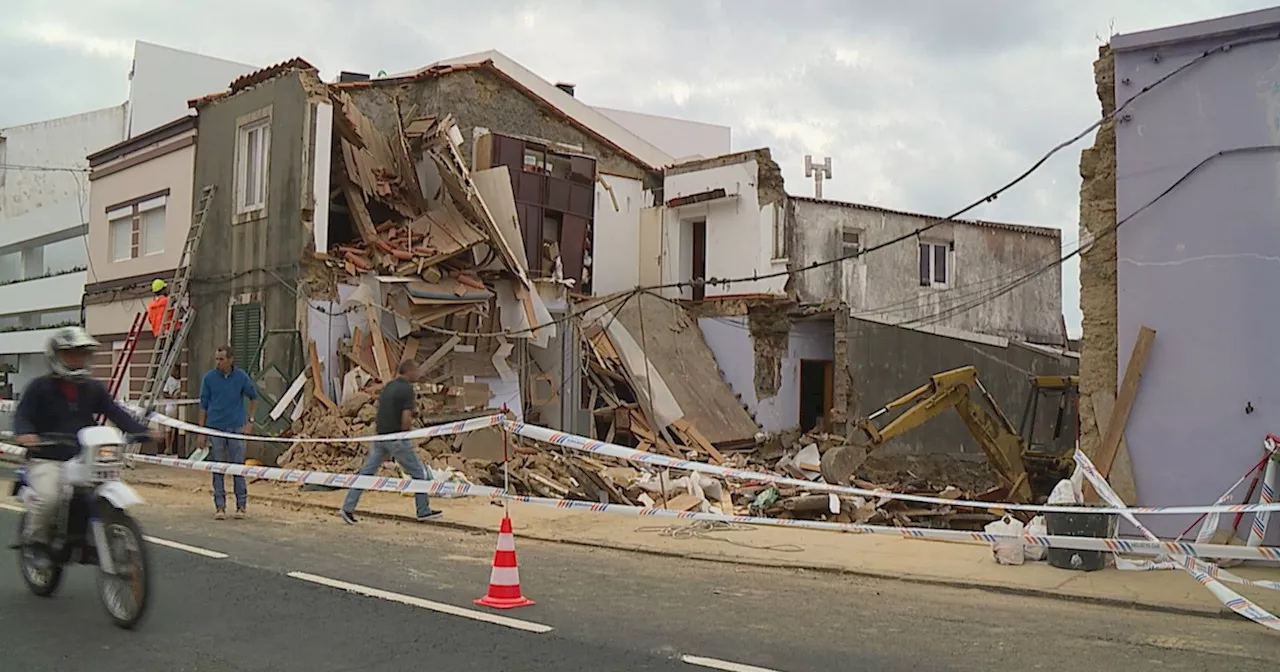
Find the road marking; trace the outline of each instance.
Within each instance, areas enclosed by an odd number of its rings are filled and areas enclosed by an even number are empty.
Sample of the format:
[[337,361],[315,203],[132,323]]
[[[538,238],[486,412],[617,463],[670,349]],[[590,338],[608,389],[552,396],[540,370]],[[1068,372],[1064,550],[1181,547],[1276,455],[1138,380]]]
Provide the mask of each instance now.
[[224,559],[229,557],[227,554],[202,548],[181,543],[150,536],[144,536],[145,540],[153,544],[194,554],[214,559]]
[[710,658],[685,655],[681,656],[682,663],[728,672],[779,672],[779,671],[761,667],[737,663]]
[[538,634],[543,634],[554,630],[551,626],[496,615],[382,590],[302,572],[288,572],[289,577],[362,595],[399,603],[447,614],[453,615]]
[[[145,540],[153,544],[202,556],[214,559],[225,559],[230,556],[227,554],[181,543],[150,536],[143,536]],[[4,503],[0,503],[0,509],[22,513],[26,510],[22,507]]]

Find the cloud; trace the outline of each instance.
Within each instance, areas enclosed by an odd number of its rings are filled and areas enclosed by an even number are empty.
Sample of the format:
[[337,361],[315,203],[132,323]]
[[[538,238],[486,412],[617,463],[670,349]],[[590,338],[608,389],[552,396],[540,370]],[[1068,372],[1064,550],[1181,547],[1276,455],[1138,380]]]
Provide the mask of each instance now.
[[[1088,126],[1099,114],[1091,68],[1098,44],[1112,31],[1128,32],[1266,7],[1261,0],[1126,1],[1081,0],[1071,3],[986,0],[981,3],[863,0],[740,0],[617,2],[578,0],[494,0],[478,3],[413,0],[371,0],[356,6],[337,0],[222,0],[215,16],[202,6],[139,0],[21,0],[8,6],[0,42],[0,127],[120,103],[124,97],[132,41],[140,39],[248,63],[271,64],[300,54],[320,67],[327,78],[342,70],[402,72],[438,59],[496,48],[552,81],[574,81],[580,97],[592,104],[732,125],[735,149],[770,146],[793,193],[810,194],[813,186],[803,178],[803,154],[833,157],[834,178],[823,186],[826,197],[945,215],[991,191],[1022,171],[1048,149]],[[970,214],[975,217],[1059,227],[1073,250],[1078,216],[1078,157],[1088,138],[1058,155],[1019,187]],[[1075,265],[1064,269],[1065,312],[1074,332],[1080,323]]]

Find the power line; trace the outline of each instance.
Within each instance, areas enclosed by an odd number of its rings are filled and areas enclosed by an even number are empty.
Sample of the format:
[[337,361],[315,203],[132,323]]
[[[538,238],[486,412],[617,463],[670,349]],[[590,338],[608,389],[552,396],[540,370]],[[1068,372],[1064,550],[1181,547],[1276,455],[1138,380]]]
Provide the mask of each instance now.
[[1062,150],[1074,144],[1106,122],[1115,118],[1138,99],[1190,68],[1217,54],[1228,52],[1233,48],[1280,39],[1280,33],[1247,38],[1214,47],[1205,51],[1146,86],[1111,112],[1104,115],[1079,133],[1055,146],[1015,178],[986,196],[947,216],[907,233],[850,254],[811,263],[802,268],[785,270],[727,279],[713,278],[671,283],[641,288],[646,289],[678,289],[703,285],[726,285],[784,277],[853,259],[918,236],[942,224],[953,221],[957,218],[982,205],[996,200],[1000,195],[1016,186],[1042,167],[1048,160]]
[[0,169],[18,171],[43,172],[59,172],[86,173],[90,172],[88,168],[76,167],[68,167],[46,166],[20,164],[0,163]]
[[951,311],[944,311],[927,319],[930,321],[912,321],[920,322],[924,325],[935,323],[953,315],[969,310],[1004,295],[1041,274],[1061,265],[1071,258],[1080,254],[1088,247],[1096,244],[1098,240],[1115,233],[1119,227],[1130,221],[1182,186],[1189,179],[1208,165],[1222,158],[1236,155],[1280,152],[1280,144],[1243,147],[1223,150],[1214,153],[1201,160],[1158,194],[1128,215],[1094,235],[1091,241],[1078,245],[1076,249],[1051,263],[1019,278],[965,306],[961,306]]

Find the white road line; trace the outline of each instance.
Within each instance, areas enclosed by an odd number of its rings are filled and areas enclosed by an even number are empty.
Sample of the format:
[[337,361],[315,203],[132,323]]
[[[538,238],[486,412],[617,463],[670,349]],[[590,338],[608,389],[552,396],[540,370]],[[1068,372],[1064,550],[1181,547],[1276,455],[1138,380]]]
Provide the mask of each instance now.
[[550,626],[469,609],[359,585],[303,572],[288,572],[289,577],[358,594],[417,607],[438,612],[534,633],[543,634],[554,630]]
[[681,659],[683,663],[728,672],[780,672],[772,669],[720,660],[712,658],[700,657],[688,655],[683,655]]
[[229,557],[227,554],[198,547],[154,537],[150,536],[144,536],[145,540],[156,545],[178,550],[214,559],[224,559]]
[[[177,542],[150,536],[144,536],[145,540],[153,544],[202,556],[214,559],[225,559],[230,556],[224,553],[210,550]],[[26,510],[22,507],[0,502],[0,509],[22,513]]]

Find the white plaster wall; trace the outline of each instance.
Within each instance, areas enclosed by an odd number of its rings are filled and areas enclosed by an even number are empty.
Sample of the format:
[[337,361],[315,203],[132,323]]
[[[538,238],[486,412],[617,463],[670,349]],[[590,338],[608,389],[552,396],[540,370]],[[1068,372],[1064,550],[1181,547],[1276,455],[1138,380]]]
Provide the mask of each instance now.
[[595,107],[597,111],[679,160],[694,157],[710,157],[731,153],[731,127],[675,118],[607,108]]
[[[174,269],[178,266],[191,222],[193,206],[193,183],[195,144],[117,172],[93,180],[90,198],[88,240],[90,255],[90,282],[101,282]],[[105,210],[113,205],[168,188],[169,192],[165,206],[165,232],[164,251],[158,254],[119,261],[112,261],[109,228]],[[192,132],[149,146],[118,160],[123,161],[156,147],[172,144],[192,136]]]
[[260,67],[206,56],[137,40],[135,44],[134,61],[129,101],[128,137],[132,137],[169,122],[188,113],[187,101],[208,94],[225,90],[234,79],[259,69]]
[[[674,263],[663,263],[665,283],[691,280],[691,230],[688,223],[702,218],[706,219],[707,256],[706,273],[708,278],[735,278],[766,274],[786,269],[786,260],[771,260],[773,223],[780,214],[779,204],[760,205],[756,186],[758,166],[754,159],[738,164],[719,166],[674,175],[668,174],[664,179],[664,199],[668,201],[674,198],[721,188],[738,197],[677,208],[667,208],[664,230],[664,258]],[[785,294],[786,276],[769,279],[706,287],[706,297],[751,294]],[[680,292],[686,298],[692,298],[691,289]]]
[[[0,164],[15,166],[33,166],[80,169],[87,168],[86,155],[124,140],[125,107],[121,105],[0,130]],[[69,199],[75,201],[78,195],[87,205],[88,182],[84,172],[0,168],[0,227],[8,227],[3,221]]]
[[799,403],[800,379],[800,365],[802,360],[834,361],[833,324],[829,321],[812,321],[793,324],[788,337],[788,352],[781,362],[781,384],[776,395],[762,399],[758,398],[755,390],[754,347],[746,316],[700,318],[698,322],[705,339],[713,353],[727,383],[735,394],[741,394],[741,400],[765,432],[779,432],[798,427],[800,422]]
[[601,296],[632,289],[639,285],[640,265],[639,249],[640,245],[639,233],[640,211],[649,200],[641,181],[612,175],[601,175],[599,179],[608,184],[608,189],[598,180],[595,187],[594,226],[592,248],[594,278],[592,284],[593,294]]
[[[849,304],[856,316],[918,328],[934,326],[1044,343],[1059,343],[1063,340],[1061,267],[1055,267],[999,296],[989,296],[1006,284],[1048,264],[1062,253],[1060,232],[1050,228],[1045,235],[957,221],[938,226],[922,235],[870,252],[865,256],[796,274],[794,289],[803,302],[816,302],[838,298]],[[792,262],[796,268],[841,256],[840,233],[845,226],[860,232],[862,249],[896,239],[935,222],[937,218],[857,207],[835,202],[792,197],[796,215],[792,233]],[[946,289],[919,286],[919,240],[955,245],[950,257],[950,283]]]
[[86,273],[81,271],[9,284],[0,286],[0,313],[7,315],[21,313],[79,307],[83,295]]

